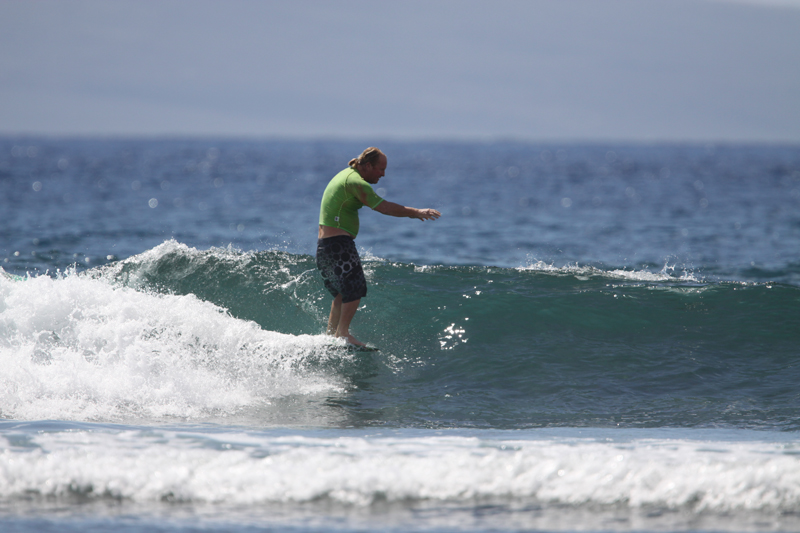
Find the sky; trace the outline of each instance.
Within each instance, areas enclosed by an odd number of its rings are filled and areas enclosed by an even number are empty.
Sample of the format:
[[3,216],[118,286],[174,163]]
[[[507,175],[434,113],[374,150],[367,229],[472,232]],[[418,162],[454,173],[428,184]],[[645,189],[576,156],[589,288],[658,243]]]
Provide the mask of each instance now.
[[236,137],[310,139],[424,139],[623,142],[761,142],[800,143],[800,0],[341,0],[256,1],[252,0],[0,0],[0,135]]

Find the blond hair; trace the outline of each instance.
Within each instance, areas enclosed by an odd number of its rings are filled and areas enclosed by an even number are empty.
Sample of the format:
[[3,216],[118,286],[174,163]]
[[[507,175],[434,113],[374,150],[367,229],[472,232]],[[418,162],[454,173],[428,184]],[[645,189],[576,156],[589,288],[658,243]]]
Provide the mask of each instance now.
[[351,168],[355,168],[357,165],[361,165],[368,164],[374,165],[377,163],[381,156],[385,156],[381,150],[375,147],[369,147],[362,152],[358,157],[350,160],[349,165]]

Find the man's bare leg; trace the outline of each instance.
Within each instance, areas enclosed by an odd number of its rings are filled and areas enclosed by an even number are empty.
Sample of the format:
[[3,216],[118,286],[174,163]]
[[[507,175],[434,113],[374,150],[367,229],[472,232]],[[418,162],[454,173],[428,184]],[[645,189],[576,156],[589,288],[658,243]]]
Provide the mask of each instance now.
[[[365,346],[365,344],[359,341],[349,333],[349,326],[358,308],[361,299],[341,304],[341,311],[336,334],[336,337],[345,338],[348,343],[360,346]],[[341,298],[340,294],[337,298]]]
[[331,336],[336,336],[339,324],[341,314],[342,304],[342,295],[339,293],[333,301],[331,307],[327,330],[327,334]]

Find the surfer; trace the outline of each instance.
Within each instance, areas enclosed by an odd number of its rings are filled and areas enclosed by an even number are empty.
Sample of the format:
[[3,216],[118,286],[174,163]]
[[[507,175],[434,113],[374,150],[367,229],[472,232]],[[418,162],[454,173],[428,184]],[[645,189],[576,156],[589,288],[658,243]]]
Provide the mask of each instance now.
[[365,205],[378,212],[389,216],[415,218],[421,220],[434,220],[440,217],[440,212],[434,209],[419,209],[405,206],[385,200],[376,194],[372,188],[385,174],[388,159],[379,148],[370,147],[349,162],[349,166],[334,176],[325,189],[321,202],[316,260],[326,288],[334,298],[331,307],[327,330],[329,335],[346,339],[348,343],[359,346],[366,346],[350,334],[349,326],[357,310],[361,298],[367,295],[367,287],[360,259],[354,242],[359,230],[358,210]]

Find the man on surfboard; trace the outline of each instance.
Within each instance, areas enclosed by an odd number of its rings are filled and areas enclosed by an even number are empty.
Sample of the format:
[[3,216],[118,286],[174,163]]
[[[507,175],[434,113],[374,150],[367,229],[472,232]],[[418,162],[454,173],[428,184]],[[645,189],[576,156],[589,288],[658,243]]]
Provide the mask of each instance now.
[[334,298],[329,317],[327,333],[336,337],[343,337],[350,345],[367,346],[350,334],[349,328],[351,321],[357,310],[361,298],[367,295],[367,287],[360,259],[354,243],[359,230],[358,210],[365,205],[380,213],[397,217],[407,217],[422,220],[436,220],[441,214],[438,210],[407,207],[382,199],[371,188],[384,176],[388,158],[378,148],[370,147],[349,162],[349,167],[335,175],[325,189],[321,202],[316,260],[326,288]]

